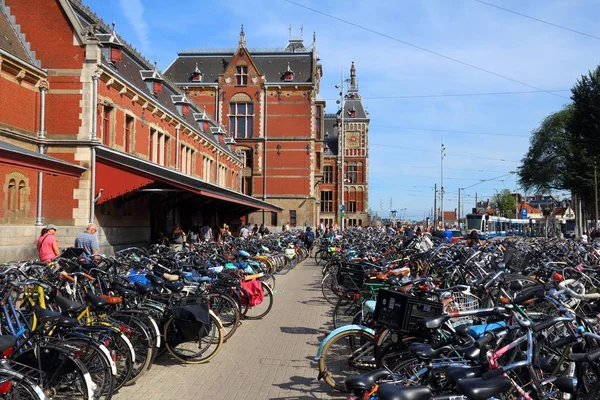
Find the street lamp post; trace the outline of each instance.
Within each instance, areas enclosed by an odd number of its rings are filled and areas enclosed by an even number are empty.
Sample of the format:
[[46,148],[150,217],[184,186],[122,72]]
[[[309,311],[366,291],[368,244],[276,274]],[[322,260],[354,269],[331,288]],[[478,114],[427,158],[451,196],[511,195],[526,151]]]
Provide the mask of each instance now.
[[443,202],[444,198],[444,190],[443,169],[443,162],[445,154],[444,151],[445,151],[445,147],[443,143],[441,143],[441,177],[440,198],[440,217],[442,225],[442,229],[444,229],[444,206]]
[[345,224],[344,189],[345,185],[344,156],[345,151],[344,128],[345,99],[344,90],[344,77],[343,66],[341,72],[341,80],[339,85],[335,85],[335,87],[340,89],[340,99],[336,102],[341,105],[340,114],[340,133],[339,137],[340,143],[339,148],[341,152],[340,181],[341,192],[340,199],[340,206],[338,210],[340,214],[340,225],[342,232],[345,228]]

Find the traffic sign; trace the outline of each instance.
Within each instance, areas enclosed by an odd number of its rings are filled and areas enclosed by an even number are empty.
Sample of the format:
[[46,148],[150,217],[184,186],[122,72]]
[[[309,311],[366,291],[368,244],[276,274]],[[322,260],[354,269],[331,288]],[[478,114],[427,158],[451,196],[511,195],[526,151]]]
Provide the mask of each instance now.
[[523,208],[521,214],[522,219],[527,219],[528,215],[527,213],[527,209],[525,208]]
[[341,212],[345,211],[346,208],[344,204],[341,204],[340,207],[340,211],[343,211]]
[[345,216],[345,212],[343,211],[342,210],[340,214],[341,218],[344,218]]

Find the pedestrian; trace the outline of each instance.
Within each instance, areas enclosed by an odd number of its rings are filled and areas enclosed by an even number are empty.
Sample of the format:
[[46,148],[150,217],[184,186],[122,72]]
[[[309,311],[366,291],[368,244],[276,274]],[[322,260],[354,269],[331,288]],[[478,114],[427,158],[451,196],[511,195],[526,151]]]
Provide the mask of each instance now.
[[257,235],[259,230],[258,224],[255,224],[253,228],[252,227],[252,231],[253,235]]
[[240,237],[244,239],[248,238],[250,232],[249,231],[249,226],[245,225],[242,225],[242,227],[240,231]]
[[582,244],[587,244],[588,242],[588,236],[586,232],[587,231],[584,231],[581,237],[581,240]]
[[189,244],[193,244],[198,243],[199,239],[199,229],[195,226],[191,228],[187,236],[188,242]]
[[475,229],[473,229],[470,233],[469,237],[467,240],[467,245],[468,247],[472,247],[477,246],[481,244],[481,241],[479,237],[478,231]]
[[304,237],[304,242],[306,246],[306,247],[309,251],[309,256],[312,256],[313,247],[315,239],[315,234],[310,226],[307,226],[306,231]]
[[420,226],[416,228],[418,229],[416,230],[415,235],[418,237],[422,236],[422,231]]
[[213,237],[213,233],[211,227],[207,224],[205,223],[201,229],[200,232],[200,236],[203,241],[211,241]]
[[39,260],[43,262],[48,262],[59,255],[60,253],[58,242],[56,235],[56,226],[52,224],[48,224],[45,228],[42,229],[40,236],[37,241],[37,247],[39,255]]
[[266,235],[265,234],[265,228],[264,224],[261,224],[259,230],[258,228],[258,233],[262,236]]
[[229,227],[225,222],[222,227],[219,231],[218,237],[218,241],[222,241],[226,239],[225,238],[231,234],[229,230]]
[[78,234],[75,240],[74,247],[78,248],[82,248],[88,256],[95,255],[99,254],[99,244],[96,236],[97,228],[96,224],[90,222],[87,226],[85,231]]
[[172,231],[169,244],[170,248],[176,251],[180,251],[183,250],[183,245],[185,242],[185,235],[183,231],[181,229],[179,225],[177,225]]
[[451,243],[452,239],[452,233],[451,229],[449,225],[446,225],[445,230],[443,234],[444,239],[447,243]]

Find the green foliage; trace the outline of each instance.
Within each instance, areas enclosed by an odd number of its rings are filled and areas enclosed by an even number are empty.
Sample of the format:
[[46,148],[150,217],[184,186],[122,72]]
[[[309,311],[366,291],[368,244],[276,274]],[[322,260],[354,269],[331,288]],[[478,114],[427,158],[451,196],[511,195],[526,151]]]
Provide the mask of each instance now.
[[515,216],[515,209],[516,205],[515,198],[507,188],[502,191],[497,193],[492,197],[491,201],[498,215],[514,218]]
[[526,191],[547,192],[554,190],[569,190],[581,197],[585,203],[593,207],[594,197],[594,165],[600,166],[597,156],[600,151],[600,66],[580,78],[573,87],[571,98],[574,102],[566,106],[561,110],[546,117],[532,135],[528,152],[522,160],[522,165],[519,169],[519,181]]

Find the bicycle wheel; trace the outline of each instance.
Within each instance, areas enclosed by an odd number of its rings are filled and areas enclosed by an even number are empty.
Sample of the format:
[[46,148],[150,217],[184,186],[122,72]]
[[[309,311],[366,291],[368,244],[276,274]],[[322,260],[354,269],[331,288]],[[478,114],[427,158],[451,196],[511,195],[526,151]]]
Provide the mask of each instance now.
[[78,331],[84,334],[90,334],[106,346],[110,352],[116,366],[117,373],[115,377],[115,390],[119,389],[129,381],[133,367],[134,353],[131,343],[123,334],[111,328],[104,326],[87,326]]
[[129,339],[135,351],[135,359],[132,366],[132,371],[127,382],[128,385],[134,383],[148,368],[153,359],[153,353],[155,346],[155,344],[150,332],[151,327],[149,327],[138,318],[127,314],[112,314],[111,318],[121,321],[126,325],[130,331]]
[[248,308],[244,318],[253,320],[260,319],[267,315],[270,311],[273,305],[273,292],[269,286],[265,282],[261,282],[261,286],[263,291],[264,296],[263,301],[259,304]]
[[334,330],[342,326],[343,326],[352,324],[356,315],[361,311],[360,294],[355,292],[345,292],[338,300],[335,306],[333,314],[333,322]]
[[222,323],[224,332],[223,342],[227,341],[235,332],[240,323],[241,314],[240,314],[238,306],[232,298],[226,295],[219,293],[210,293],[208,296],[210,309],[218,316]]
[[0,395],[0,399],[5,400],[47,400],[43,392],[42,388],[30,382],[26,378],[20,379],[15,377],[14,374],[10,376],[2,374],[0,370],[0,382],[4,382],[6,378],[11,380],[11,388],[6,394]]
[[45,393],[52,393],[52,399],[73,399],[88,400],[93,394],[96,385],[92,380],[88,371],[83,363],[72,355],[70,350],[56,346],[44,344],[34,346],[40,349],[31,348],[21,353],[14,358],[15,361],[36,369],[40,366],[45,375],[42,384],[42,388]]
[[330,386],[340,391],[346,391],[344,381],[348,376],[360,374],[375,368],[374,342],[374,337],[370,332],[359,330],[348,330],[340,333],[332,337],[325,345],[318,365],[319,371],[318,379],[323,379]]
[[173,357],[182,362],[186,363],[195,364],[206,363],[213,359],[222,347],[224,335],[220,320],[211,311],[210,315],[211,321],[211,327],[201,335],[194,341],[186,341],[176,323],[176,318],[173,316],[169,318],[164,327],[165,344],[166,348]]
[[336,305],[338,300],[342,293],[342,288],[338,285],[336,277],[334,274],[331,273],[326,275],[323,279],[321,284],[321,288],[324,299],[332,305]]
[[319,266],[326,261],[328,257],[328,253],[327,250],[320,250],[315,253],[314,258],[316,265]]
[[66,338],[67,342],[75,345],[80,348],[82,353],[79,359],[86,367],[96,387],[94,391],[94,399],[100,399],[107,400],[111,399],[114,391],[114,378],[111,363],[110,355],[105,346],[104,350],[99,346],[104,346],[89,339],[75,338]]

